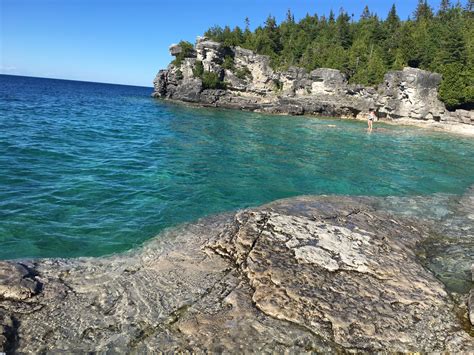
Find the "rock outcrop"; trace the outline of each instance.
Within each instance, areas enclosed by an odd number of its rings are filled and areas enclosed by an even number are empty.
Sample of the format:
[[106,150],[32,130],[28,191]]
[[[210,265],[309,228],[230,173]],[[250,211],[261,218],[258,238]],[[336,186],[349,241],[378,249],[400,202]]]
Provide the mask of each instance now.
[[[172,64],[165,70],[160,70],[154,81],[154,96],[204,105],[273,113],[318,115],[351,118],[365,118],[369,108],[375,108],[382,119],[395,120],[401,118],[407,118],[438,122],[474,124],[474,112],[463,110],[449,112],[438,98],[437,90],[442,77],[438,74],[412,68],[387,73],[383,83],[376,88],[348,84],[343,74],[338,70],[322,68],[308,73],[303,68],[291,67],[286,72],[276,72],[270,67],[270,58],[239,47],[225,47],[204,37],[198,37],[194,51],[178,65]],[[215,73],[226,86],[226,90],[207,88],[195,70],[197,62],[201,63],[204,71]],[[180,54],[179,46],[174,45],[169,48],[172,55]]]
[[456,310],[457,306],[444,287],[420,262],[417,255],[418,245],[431,233],[429,225],[390,215],[369,198],[329,197],[321,196],[282,200],[257,208],[209,218],[167,232],[138,250],[104,258],[54,259],[0,263],[0,352],[136,352],[159,351],[269,352],[416,351],[474,351],[474,340]]

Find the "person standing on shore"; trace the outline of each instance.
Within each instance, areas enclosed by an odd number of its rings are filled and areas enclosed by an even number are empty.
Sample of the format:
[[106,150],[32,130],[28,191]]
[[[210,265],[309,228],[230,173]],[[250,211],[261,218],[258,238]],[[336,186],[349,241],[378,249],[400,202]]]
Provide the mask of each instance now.
[[371,132],[373,128],[373,122],[376,121],[377,117],[375,113],[374,109],[369,109],[368,122],[368,131]]

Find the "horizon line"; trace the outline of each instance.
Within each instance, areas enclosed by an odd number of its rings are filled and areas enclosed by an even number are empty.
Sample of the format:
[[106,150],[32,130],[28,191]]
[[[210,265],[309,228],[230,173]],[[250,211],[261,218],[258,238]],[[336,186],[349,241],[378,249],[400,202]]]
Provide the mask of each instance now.
[[121,83],[101,82],[96,81],[80,80],[75,79],[57,78],[50,77],[36,76],[30,75],[12,74],[0,73],[0,75],[7,76],[13,76],[30,78],[41,79],[55,80],[80,82],[96,84],[114,85],[127,86],[139,87],[148,88],[153,88],[153,86],[147,86],[128,84]]

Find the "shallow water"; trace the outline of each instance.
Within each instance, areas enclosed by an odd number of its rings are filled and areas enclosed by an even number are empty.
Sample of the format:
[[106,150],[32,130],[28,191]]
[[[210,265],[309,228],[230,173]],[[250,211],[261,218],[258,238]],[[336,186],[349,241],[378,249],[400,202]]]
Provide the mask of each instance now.
[[97,256],[126,250],[142,243],[167,227],[219,212],[257,205],[280,198],[306,194],[338,194],[400,197],[439,194],[462,195],[474,181],[474,139],[432,132],[412,127],[400,127],[376,124],[381,130],[368,134],[364,122],[267,115],[225,110],[192,108],[164,103],[149,97],[152,89],[135,87],[4,76],[0,77],[0,258]]

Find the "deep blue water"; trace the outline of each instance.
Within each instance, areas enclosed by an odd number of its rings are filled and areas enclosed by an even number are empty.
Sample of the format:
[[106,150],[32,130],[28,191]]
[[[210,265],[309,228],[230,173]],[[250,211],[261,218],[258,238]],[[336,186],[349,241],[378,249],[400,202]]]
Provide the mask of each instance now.
[[156,235],[164,228],[211,214],[260,204],[280,198],[304,194],[338,194],[388,196],[428,195],[439,192],[461,194],[474,182],[474,139],[432,132],[412,127],[400,127],[376,124],[378,130],[367,134],[365,122],[267,115],[227,110],[193,108],[165,103],[151,98],[151,88],[8,76],[0,75],[0,258],[103,255],[129,249]]

